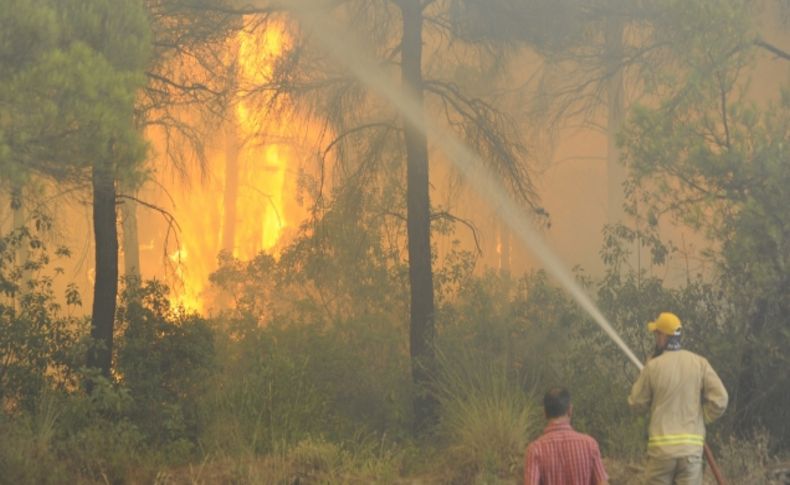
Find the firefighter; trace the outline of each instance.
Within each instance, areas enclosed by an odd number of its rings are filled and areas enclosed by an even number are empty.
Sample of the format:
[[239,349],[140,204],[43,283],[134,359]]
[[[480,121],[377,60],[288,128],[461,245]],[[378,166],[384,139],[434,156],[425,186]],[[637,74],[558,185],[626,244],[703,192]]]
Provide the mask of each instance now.
[[656,320],[648,324],[648,330],[655,335],[656,353],[646,364],[632,388],[628,401],[631,408],[637,411],[650,411],[648,450],[648,457],[646,471],[648,485],[702,485],[702,459],[706,425],[722,415],[727,406],[728,394],[720,378],[705,358],[681,348],[681,321],[675,314],[666,312],[660,314]]

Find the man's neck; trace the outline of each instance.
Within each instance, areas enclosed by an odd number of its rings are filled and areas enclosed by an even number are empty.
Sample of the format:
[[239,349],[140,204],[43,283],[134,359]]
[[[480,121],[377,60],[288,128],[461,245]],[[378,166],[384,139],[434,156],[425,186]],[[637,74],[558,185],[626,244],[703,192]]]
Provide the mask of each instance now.
[[548,421],[548,425],[555,425],[570,424],[570,417],[566,415],[565,415],[554,418],[550,418]]

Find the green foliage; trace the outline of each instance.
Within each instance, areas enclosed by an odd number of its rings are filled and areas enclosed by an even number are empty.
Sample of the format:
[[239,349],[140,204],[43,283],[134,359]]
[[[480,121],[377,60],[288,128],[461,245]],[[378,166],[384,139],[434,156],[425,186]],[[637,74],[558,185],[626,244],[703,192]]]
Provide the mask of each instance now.
[[[598,438],[605,455],[630,456],[641,452],[644,443],[643,422],[632,418],[625,400],[634,374],[622,353],[590,318],[585,316],[563,291],[551,283],[542,271],[517,280],[490,272],[480,277],[472,276],[464,279],[455,297],[444,306],[440,315],[440,348],[457,374],[451,374],[456,388],[481,389],[467,397],[443,391],[441,401],[452,410],[452,426],[443,418],[444,433],[463,433],[465,429],[478,431],[476,437],[469,436],[467,442],[494,440],[494,436],[486,433],[496,429],[494,416],[511,420],[511,440],[525,419],[532,436],[542,427],[543,421],[537,408],[526,400],[522,388],[539,397],[551,386],[562,385],[570,389],[573,397],[575,427]],[[486,454],[469,446],[465,458],[481,460]],[[486,480],[486,473],[501,474],[503,468],[478,475],[478,480]],[[472,461],[474,467],[482,467],[471,475],[485,469],[486,464]],[[503,389],[508,389],[508,398],[498,400],[494,396],[503,396]],[[514,463],[520,467],[523,448]],[[622,289],[610,287],[609,292],[618,293]],[[509,459],[516,457],[514,445]],[[488,449],[498,449],[489,442]],[[444,371],[440,380],[448,379]],[[532,414],[521,415],[519,409]]]
[[507,275],[488,272],[480,276],[466,275],[454,296],[441,307],[438,317],[440,349],[448,355],[463,349],[475,353],[484,360],[493,358],[511,370],[517,370],[524,386],[530,388],[539,388],[547,383],[556,382],[560,377],[560,362],[570,348],[569,332],[584,320],[580,310],[575,306],[561,289],[551,284],[544,272],[528,274],[516,280]]
[[[454,297],[446,302],[439,315],[440,347],[443,353],[461,366],[466,362],[474,362],[489,376],[503,375],[515,380],[539,397],[550,386],[562,385],[570,389],[574,403],[574,423],[577,429],[590,434],[598,440],[605,456],[615,456],[632,460],[642,456],[645,443],[645,419],[631,413],[625,401],[637,372],[621,351],[589,316],[584,314],[563,290],[552,284],[545,273],[538,272],[516,280],[491,272],[478,277],[470,275],[463,279]],[[718,316],[722,303],[719,293],[713,285],[696,280],[681,288],[667,289],[660,279],[630,272],[620,265],[611,268],[603,280],[595,282],[579,273],[579,281],[593,291],[597,290],[600,308],[629,346],[644,359],[652,353],[652,340],[644,325],[660,311],[671,308],[683,315],[687,331],[685,341],[686,347],[695,351],[706,351],[715,367],[727,376],[726,355],[728,339]],[[471,372],[456,380],[471,385],[475,381]],[[479,392],[480,400],[494,391]],[[611,249],[612,254],[622,254],[619,249]],[[615,236],[609,243],[619,243]],[[442,400],[452,403],[456,398]]]
[[114,2],[109,0],[20,2],[16,0],[4,0],[0,5],[0,23],[4,41],[0,55],[0,104],[4,107],[0,122],[0,167],[11,176],[7,181],[22,182],[32,173],[44,174],[61,180],[79,177],[85,167],[98,163],[129,167],[143,157],[144,145],[133,122],[135,94],[144,81],[142,73],[148,58],[147,18],[139,3],[130,1]]
[[[211,394],[207,414],[219,416],[208,428],[204,439],[213,447],[271,451],[284,442],[287,446],[309,436],[325,436],[340,440],[361,433],[404,434],[410,393],[406,327],[402,323],[406,310],[405,267],[397,253],[399,247],[385,239],[386,223],[358,206],[354,190],[340,195],[319,220],[305,226],[293,244],[284,250],[278,261],[263,253],[248,263],[222,256],[220,269],[212,275],[217,301],[228,303],[230,308],[220,314],[222,372],[216,394]],[[366,194],[375,201],[379,195]]]
[[[159,462],[177,463],[191,456],[198,434],[198,403],[214,373],[212,332],[204,320],[172,310],[166,298],[166,289],[154,281],[127,293],[118,318],[123,324],[118,353],[118,373],[120,385],[79,371],[76,356],[84,354],[76,331],[83,329],[76,320],[62,317],[49,285],[43,293],[39,284],[25,284],[31,300],[21,298],[21,312],[4,313],[13,318],[8,333],[3,333],[4,355],[3,409],[0,426],[9,438],[8,445],[0,446],[0,483],[59,483],[72,480],[98,480],[115,481],[147,477]],[[44,270],[45,245],[34,244],[35,251],[28,254],[42,256],[29,269]],[[80,383],[89,377],[96,384],[89,397],[79,391]],[[29,306],[38,309],[31,318],[25,312]],[[14,233],[2,242],[18,241]],[[58,474],[43,474],[41,466]],[[13,250],[14,244],[3,246]]]
[[271,451],[281,443],[289,444],[311,435],[325,435],[334,439],[346,438],[361,432],[402,432],[406,418],[405,411],[408,386],[407,357],[403,351],[399,335],[379,321],[366,320],[339,322],[327,329],[323,325],[270,323],[263,327],[250,320],[235,323],[222,333],[228,336],[220,342],[222,371],[215,391],[210,394],[207,414],[213,417],[203,438],[209,448]]
[[63,409],[58,428],[59,435],[54,447],[56,454],[67,463],[72,476],[112,482],[120,481],[136,474],[137,469],[144,469],[144,435],[127,416],[133,404],[133,400],[128,390],[113,384],[99,376],[94,376],[95,388],[90,396],[78,394],[68,396],[62,405]]
[[[0,238],[0,334],[0,405],[4,410],[35,409],[38,397],[49,388],[73,385],[75,378],[75,352],[80,330],[85,326],[80,319],[64,314],[53,287],[56,275],[63,270],[55,268],[53,276],[51,256],[42,238],[48,232],[50,221],[42,216],[36,216],[31,228],[22,227]],[[70,285],[65,298],[70,310],[79,304],[79,296]],[[56,261],[68,256],[68,250],[60,248],[56,250]]]
[[726,28],[700,30],[697,39],[678,53],[679,64],[671,95],[657,106],[637,108],[622,137],[623,153],[631,174],[629,198],[632,209],[639,206],[638,218],[649,223],[643,229],[654,239],[658,233],[660,216],[668,216],[705,236],[710,244],[701,255],[714,269],[710,283],[689,283],[700,291],[698,305],[688,309],[688,320],[708,332],[705,344],[712,361],[718,362],[732,399],[728,423],[744,434],[763,425],[773,428],[786,446],[789,435],[787,394],[780,390],[790,385],[786,377],[787,358],[781,349],[787,346],[790,285],[788,274],[790,220],[785,209],[790,201],[790,169],[786,144],[790,136],[790,97],[785,90],[763,107],[747,98],[748,79],[745,74],[752,61],[747,41],[750,27],[748,17],[739,18],[744,2],[728,2],[726,8],[714,11],[706,1],[701,3],[709,12],[724,16]]
[[40,398],[35,409],[18,413],[13,416],[0,415],[0,430],[5,438],[0,443],[0,483],[73,483],[118,482],[134,477],[143,477],[151,465],[144,462],[152,456],[146,454],[143,445],[144,435],[124,416],[132,402],[127,391],[97,376],[95,392],[89,397],[82,394],[50,391]]
[[226,330],[228,337],[217,341],[222,369],[213,390],[207,397],[204,411],[207,422],[201,439],[208,450],[219,450],[233,454],[246,449],[254,453],[273,450],[281,442],[290,443],[303,437],[308,433],[325,431],[331,418],[326,396],[322,395],[309,373],[310,355],[302,353],[303,348],[297,350],[278,345],[272,335],[252,322],[241,322]]
[[123,295],[117,318],[121,336],[118,347],[117,370],[123,385],[133,399],[125,416],[132,421],[152,444],[169,448],[176,456],[180,450],[187,451],[198,439],[198,400],[208,389],[210,379],[215,373],[215,355],[213,331],[205,320],[197,315],[185,313],[183,309],[173,309],[168,299],[168,288],[155,281],[149,281],[142,285],[128,285]]

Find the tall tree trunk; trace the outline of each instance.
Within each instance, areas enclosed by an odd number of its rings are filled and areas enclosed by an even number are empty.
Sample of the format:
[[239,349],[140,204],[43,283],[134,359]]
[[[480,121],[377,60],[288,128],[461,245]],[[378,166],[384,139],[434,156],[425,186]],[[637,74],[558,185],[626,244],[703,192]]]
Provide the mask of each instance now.
[[140,280],[140,263],[139,240],[137,220],[137,202],[127,199],[121,204],[122,227],[123,231],[124,275],[128,284],[138,284]]
[[621,66],[623,54],[622,38],[623,34],[623,20],[615,15],[611,15],[607,18],[605,35],[608,77],[607,86],[607,98],[608,103],[607,116],[607,188],[608,210],[607,218],[609,224],[622,223],[624,218],[624,204],[625,200],[623,185],[625,178],[625,169],[620,160],[620,151],[617,145],[617,135],[623,124],[625,107],[624,94],[623,72]]
[[221,249],[232,255],[235,247],[235,235],[237,212],[238,186],[239,184],[239,169],[238,162],[240,147],[240,143],[238,139],[238,132],[235,121],[230,121],[229,126],[226,131],[225,150],[225,176],[224,199],[224,213],[223,228],[221,244]]
[[[434,299],[431,262],[428,152],[426,134],[408,121],[404,121],[404,128],[407,162],[407,223],[410,285],[410,348],[412,376],[417,392],[414,402],[415,430],[420,431],[434,423],[437,415],[437,401],[428,391],[428,383],[435,364],[434,335]],[[403,85],[407,92],[416,99],[421,108],[423,104],[423,83],[421,67],[422,45],[422,8],[420,0],[404,0],[400,3],[403,20],[403,33],[401,49],[401,64]]]
[[95,165],[92,174],[93,196],[93,217],[95,252],[95,275],[91,329],[92,343],[88,351],[87,360],[88,368],[99,369],[104,377],[110,377],[113,343],[113,334],[118,286],[118,240],[116,214],[116,193],[114,173],[109,167]]

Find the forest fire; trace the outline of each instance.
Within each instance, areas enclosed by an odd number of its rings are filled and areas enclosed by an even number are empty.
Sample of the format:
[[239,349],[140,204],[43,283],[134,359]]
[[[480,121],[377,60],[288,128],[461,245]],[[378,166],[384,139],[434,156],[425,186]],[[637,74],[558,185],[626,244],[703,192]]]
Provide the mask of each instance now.
[[[262,251],[276,254],[285,228],[298,222],[299,216],[287,207],[286,196],[295,182],[287,179],[289,171],[294,174],[297,161],[294,151],[288,146],[288,135],[295,130],[283,117],[269,118],[258,107],[271,102],[283,109],[284,99],[274,101],[241,95],[234,99],[229,115],[208,146],[205,175],[197,174],[185,182],[175,177],[160,176],[158,182],[172,200],[172,214],[180,226],[179,236],[172,241],[177,247],[168,253],[172,269],[169,276],[173,289],[173,303],[195,311],[207,311],[205,292],[211,272],[215,270],[218,253],[224,251],[236,258],[250,259]],[[285,23],[277,23],[271,27],[254,31],[242,30],[228,42],[229,57],[233,58],[239,86],[256,86],[270,82],[278,60],[288,48],[289,38]]]
[[0,0],[0,388],[0,483],[490,483],[567,483],[626,483],[647,482],[685,475],[694,483],[790,483],[790,358],[790,243],[790,2],[738,0],[535,2],[512,0],[250,1],[224,0]]

